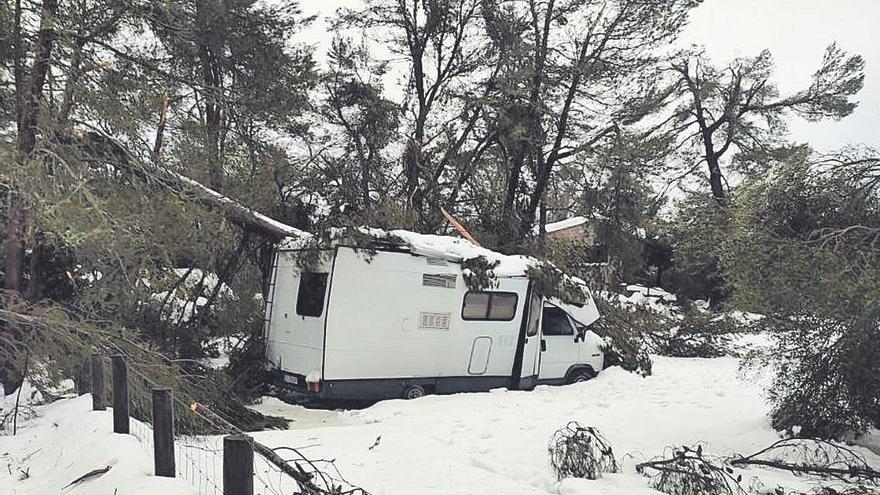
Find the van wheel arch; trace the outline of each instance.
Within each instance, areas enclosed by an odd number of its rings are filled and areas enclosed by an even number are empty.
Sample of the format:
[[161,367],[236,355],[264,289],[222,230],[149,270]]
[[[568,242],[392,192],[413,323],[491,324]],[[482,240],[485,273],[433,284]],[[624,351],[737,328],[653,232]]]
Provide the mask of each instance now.
[[587,381],[597,376],[596,371],[589,365],[576,365],[570,368],[566,376],[566,383],[569,384],[580,382]]
[[403,398],[407,400],[421,398],[428,394],[424,386],[416,384],[411,384],[406,386],[405,385],[402,395]]

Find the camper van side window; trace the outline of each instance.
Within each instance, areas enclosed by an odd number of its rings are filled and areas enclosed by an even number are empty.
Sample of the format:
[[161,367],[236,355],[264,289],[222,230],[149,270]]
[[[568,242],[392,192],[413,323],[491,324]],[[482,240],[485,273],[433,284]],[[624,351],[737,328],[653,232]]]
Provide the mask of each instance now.
[[516,293],[491,293],[490,303],[487,320],[497,320],[508,321],[513,319],[516,311],[517,297]]
[[543,303],[543,298],[534,294],[532,294],[529,307],[527,332],[527,336],[530,337],[534,336],[538,333]]
[[550,335],[573,335],[574,332],[567,316],[563,310],[554,306],[549,306],[543,308],[543,316],[542,321],[543,333],[545,336]]
[[509,321],[513,319],[516,312],[517,298],[517,294],[506,292],[467,292],[464,297],[462,312],[462,319],[467,320],[480,320]]
[[301,316],[316,317],[320,317],[323,311],[324,301],[327,284],[328,273],[315,273],[305,272],[300,275],[300,279],[296,309],[297,314]]

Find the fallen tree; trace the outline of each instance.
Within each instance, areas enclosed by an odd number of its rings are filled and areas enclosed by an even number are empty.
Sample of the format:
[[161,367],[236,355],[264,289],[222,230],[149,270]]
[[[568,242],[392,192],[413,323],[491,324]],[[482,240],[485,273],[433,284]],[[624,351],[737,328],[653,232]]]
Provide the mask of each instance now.
[[733,466],[758,466],[786,470],[798,475],[809,475],[825,478],[830,478],[851,483],[872,484],[880,487],[880,472],[872,468],[863,456],[849,447],[819,439],[790,438],[780,440],[765,448],[750,455],[731,458],[728,463]]
[[636,465],[637,472],[651,478],[651,485],[659,491],[672,495],[746,495],[746,491],[741,485],[742,475],[734,476],[733,470],[725,464],[723,459],[713,458],[703,454],[702,446],[693,447],[685,446],[672,448],[666,456],[650,460]]
[[611,446],[607,440],[596,428],[584,426],[577,422],[573,421],[555,432],[552,436],[548,447],[551,465],[559,480],[570,477],[584,478],[594,480],[600,478],[602,473],[617,473],[619,468]]
[[262,235],[275,242],[286,237],[294,237],[309,236],[306,232],[268,217],[190,178],[145,159],[141,159],[120,142],[96,131],[69,128],[54,132],[53,141],[57,143],[78,148],[82,153],[82,157],[90,162],[93,167],[102,167],[111,166],[151,185],[157,186],[186,196],[206,207],[219,209],[224,216],[247,231]]

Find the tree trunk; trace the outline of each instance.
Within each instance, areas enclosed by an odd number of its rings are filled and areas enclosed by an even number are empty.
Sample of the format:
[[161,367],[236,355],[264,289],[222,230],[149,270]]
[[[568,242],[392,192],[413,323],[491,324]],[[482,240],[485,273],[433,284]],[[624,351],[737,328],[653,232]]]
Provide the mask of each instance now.
[[709,171],[709,180],[712,193],[713,196],[720,206],[724,206],[726,203],[726,193],[723,182],[723,177],[718,159],[718,158],[710,154],[707,158],[707,162]]
[[[369,210],[371,202],[370,193],[371,164],[375,154],[371,146],[369,152],[366,157],[360,157],[361,164],[360,185],[363,207],[365,212]],[[358,155],[362,154],[360,151]]]
[[507,178],[505,197],[501,213],[501,219],[505,224],[505,237],[509,234],[508,238],[513,239],[514,232],[506,232],[511,229],[515,223],[514,216],[514,208],[516,196],[519,189],[520,177],[522,168],[525,158],[525,149],[527,145],[521,141],[517,143],[517,149],[513,158],[510,162]]
[[211,42],[217,37],[222,37],[223,33],[217,32],[218,28],[212,24],[212,18],[225,14],[222,2],[213,3],[209,6],[205,1],[197,1],[196,6],[196,17],[200,32],[198,41],[199,59],[204,87],[205,144],[207,155],[207,165],[210,187],[219,192],[223,192],[223,169],[221,161],[222,147],[222,127],[224,110],[222,104],[222,78],[220,56],[216,42]]
[[420,214],[421,208],[421,198],[418,189],[418,183],[419,171],[421,167],[422,155],[422,148],[421,150],[422,138],[417,134],[410,138],[405,151],[406,191],[406,204],[408,208]]
[[5,269],[5,288],[10,291],[18,292],[20,289],[21,277],[21,272],[24,256],[23,234],[24,228],[24,208],[20,205],[20,201],[17,197],[14,192],[10,191],[10,196],[11,204],[9,216],[8,232],[5,249],[6,264]]
[[54,28],[55,17],[57,10],[57,0],[46,0],[43,4],[41,26],[36,43],[33,64],[29,81],[24,89],[23,102],[20,120],[20,128],[18,145],[19,155],[22,160],[35,149],[37,122],[42,91],[49,68],[49,62],[55,35]]
[[13,71],[15,95],[15,104],[17,132],[21,132],[21,118],[24,77],[23,65],[24,59],[24,50],[21,29],[21,21],[22,11],[21,0],[16,0],[14,10],[14,15],[13,38],[12,42],[13,48]]
[[[16,95],[21,104],[18,120],[18,150],[17,159],[18,165],[22,166],[35,147],[38,115],[42,92],[49,68],[49,62],[55,35],[54,26],[58,4],[57,0],[45,0],[42,7],[41,24],[34,50],[34,58],[29,80],[26,85],[17,84],[17,88],[25,93]],[[24,257],[25,208],[21,200],[14,191],[11,191],[10,202],[9,225],[5,249],[6,257],[5,288],[16,292],[20,290]],[[16,25],[16,36],[20,37],[20,28]],[[17,49],[16,57],[21,56],[21,50]],[[20,46],[21,40],[17,39],[15,45]],[[16,65],[21,66],[19,60]]]

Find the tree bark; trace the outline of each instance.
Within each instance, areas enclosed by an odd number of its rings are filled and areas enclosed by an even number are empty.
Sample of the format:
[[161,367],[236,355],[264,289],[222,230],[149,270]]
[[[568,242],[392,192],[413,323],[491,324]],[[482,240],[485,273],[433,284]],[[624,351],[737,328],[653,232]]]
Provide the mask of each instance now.
[[726,192],[724,188],[723,177],[718,158],[713,155],[707,156],[707,161],[709,172],[709,181],[713,197],[719,205],[724,206],[726,202]]
[[[222,103],[222,69],[216,47],[211,45],[211,40],[216,36],[222,36],[211,23],[211,18],[220,14],[207,7],[204,1],[198,1],[196,7],[197,22],[200,30],[199,42],[199,59],[201,66],[204,89],[204,112],[209,182],[210,187],[219,192],[223,192],[223,169],[220,157],[222,153],[222,128],[224,113]],[[217,2],[217,8],[221,8],[222,2]]]
[[[35,45],[34,58],[29,80],[26,85],[20,84],[17,77],[17,90],[25,92],[16,95],[21,106],[18,118],[18,148],[17,161],[19,166],[23,166],[27,158],[35,148],[38,116],[43,87],[48,73],[50,57],[55,35],[54,25],[58,6],[58,0],[45,0],[42,5],[41,26]],[[5,249],[6,257],[5,288],[16,292],[20,291],[24,256],[25,208],[17,194],[11,190],[10,201],[9,225]],[[16,60],[17,72],[21,64],[20,27],[16,26],[17,47]],[[18,21],[20,5],[16,4],[16,16]]]

